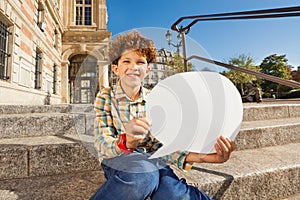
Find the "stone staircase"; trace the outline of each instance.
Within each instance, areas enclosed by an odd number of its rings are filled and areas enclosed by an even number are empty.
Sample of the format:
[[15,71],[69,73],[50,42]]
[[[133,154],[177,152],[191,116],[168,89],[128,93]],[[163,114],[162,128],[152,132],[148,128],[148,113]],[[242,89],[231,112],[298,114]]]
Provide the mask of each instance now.
[[92,106],[73,106],[69,105],[37,106],[8,106],[2,105],[0,108],[0,199],[82,199],[86,199],[94,193],[103,181],[103,174],[93,151],[92,131],[94,115]]
[[234,152],[230,160],[223,164],[196,164],[193,168],[190,173],[183,173],[175,169],[177,173],[185,177],[188,182],[197,186],[216,199],[236,200],[255,199],[259,200],[266,199],[300,199],[300,116],[300,105],[277,105],[255,104],[244,104],[244,117],[242,127],[235,141],[237,145],[238,150]]
[[[0,107],[0,199],[88,199],[98,188],[104,180],[103,174],[96,159],[93,144],[92,128],[94,116],[92,106],[80,105],[73,106],[69,105],[35,106],[4,106]],[[291,200],[300,199],[300,105],[288,105],[244,104],[244,118],[241,131],[235,140],[238,148],[229,161],[223,164],[195,164],[192,170],[187,173],[182,172],[174,167],[175,172],[181,177],[186,178],[189,183],[195,185],[216,199],[287,199]]]

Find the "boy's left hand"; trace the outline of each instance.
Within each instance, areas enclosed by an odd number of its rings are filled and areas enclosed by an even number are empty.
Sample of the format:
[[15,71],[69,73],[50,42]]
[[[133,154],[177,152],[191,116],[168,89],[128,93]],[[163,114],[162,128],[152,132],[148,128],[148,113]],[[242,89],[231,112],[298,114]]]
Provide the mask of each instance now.
[[190,152],[187,156],[185,161],[187,162],[191,162],[204,163],[202,162],[211,163],[223,163],[230,159],[231,154],[236,148],[236,146],[233,141],[232,142],[229,138],[225,138],[222,136],[220,136],[214,146],[215,147],[216,153],[210,154],[206,154],[194,153]]

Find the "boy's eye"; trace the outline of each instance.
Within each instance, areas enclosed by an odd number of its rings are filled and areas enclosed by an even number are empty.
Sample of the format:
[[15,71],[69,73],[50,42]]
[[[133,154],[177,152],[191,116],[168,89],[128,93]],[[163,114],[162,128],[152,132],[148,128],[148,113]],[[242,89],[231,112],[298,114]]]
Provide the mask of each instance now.
[[139,61],[138,63],[139,65],[143,65],[147,63],[144,61]]
[[124,60],[123,63],[130,63],[130,61],[128,60]]

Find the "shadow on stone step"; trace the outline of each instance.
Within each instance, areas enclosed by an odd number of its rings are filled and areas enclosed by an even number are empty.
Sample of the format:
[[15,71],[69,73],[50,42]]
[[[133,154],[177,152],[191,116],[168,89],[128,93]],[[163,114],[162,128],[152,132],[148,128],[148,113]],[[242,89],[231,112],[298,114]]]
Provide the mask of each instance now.
[[39,199],[48,200],[75,200],[73,199],[87,200],[96,192],[105,179],[102,171],[89,171],[85,172],[82,172],[50,176],[33,177],[22,179],[0,180],[0,199],[8,199],[15,200],[19,199],[26,200],[41,200]]
[[[232,175],[216,171],[206,169],[193,166],[193,168],[192,169],[197,171],[209,174],[212,174],[218,176],[224,177],[225,179],[222,184],[216,192],[213,192],[213,194],[208,194],[215,200],[219,199],[223,196],[226,191],[230,186],[234,179],[234,177]],[[210,193],[209,191],[208,193]]]
[[72,138],[68,136],[61,135],[57,135],[57,137],[63,139],[71,141],[77,143],[81,144],[87,150],[88,150],[91,155],[98,159],[98,155],[96,149],[94,147],[94,136],[84,135],[79,135],[78,134],[79,138]]

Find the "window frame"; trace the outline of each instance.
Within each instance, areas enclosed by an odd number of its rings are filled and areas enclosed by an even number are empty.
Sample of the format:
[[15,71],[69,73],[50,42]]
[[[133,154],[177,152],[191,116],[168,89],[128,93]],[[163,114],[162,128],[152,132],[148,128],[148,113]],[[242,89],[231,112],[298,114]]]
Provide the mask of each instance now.
[[0,57],[0,80],[8,80],[10,79],[9,72],[9,58],[11,55],[9,52],[10,48],[9,43],[10,45],[10,38],[11,34],[10,29],[10,25],[0,16]]
[[57,66],[55,63],[53,66],[53,85],[52,92],[53,94],[57,94]]
[[35,74],[34,87],[36,89],[41,89],[42,77],[42,72],[43,68],[42,66],[43,54],[41,50],[37,48],[36,50],[35,63],[35,72],[34,76]]
[[55,27],[54,32],[54,44],[53,45],[55,49],[58,49],[59,38],[57,37],[59,37],[59,33],[57,29]]
[[46,28],[45,15],[45,5],[42,5],[44,4],[40,1],[38,2],[37,13],[37,21],[36,23],[42,32],[44,32]]
[[[93,21],[93,1],[91,0],[89,0],[90,2],[90,4],[86,3],[87,0],[75,0],[75,10],[74,8],[75,16],[75,25],[80,26],[91,26]],[[87,19],[86,10],[86,8],[90,8],[90,13],[89,17],[90,17],[89,23],[86,23]],[[81,1],[81,3],[76,2],[78,1]]]

